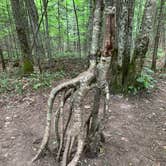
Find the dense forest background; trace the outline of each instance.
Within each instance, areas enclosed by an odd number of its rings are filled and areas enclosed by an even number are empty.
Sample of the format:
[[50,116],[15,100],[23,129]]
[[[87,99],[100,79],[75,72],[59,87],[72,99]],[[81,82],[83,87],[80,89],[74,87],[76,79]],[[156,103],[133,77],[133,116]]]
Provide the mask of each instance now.
[[[47,59],[51,64],[51,58],[64,57],[62,56],[75,57],[85,57],[88,55],[90,47],[93,11],[94,9],[94,1],[82,0],[62,0],[52,1],[42,0],[30,1],[26,0],[22,1],[15,1],[17,13],[12,12],[12,5],[14,9],[14,7],[11,3],[12,1],[5,0],[1,0],[0,7],[0,15],[1,19],[0,26],[1,27],[0,34],[1,50],[3,51],[4,59],[19,60],[23,55],[20,49],[20,44],[17,35],[16,28],[16,24],[17,24],[13,15],[15,13],[16,19],[21,25],[24,29],[26,33],[27,43],[33,59],[36,65],[40,66],[43,61]],[[158,57],[165,56],[165,14],[165,9],[164,2],[158,0],[153,6],[153,29],[151,32],[150,37],[151,39],[150,48],[147,56],[151,57],[157,51],[153,49],[157,46]],[[145,5],[145,1],[136,0],[133,7],[134,9],[133,18],[132,25],[132,41],[135,41],[136,37],[139,32]],[[160,15],[160,7],[163,6],[163,11]],[[156,34],[160,40],[157,43],[156,39]],[[134,47],[134,42],[131,43],[132,50]],[[156,68],[154,63],[152,68]],[[42,67],[39,67],[41,71]]]
[[[30,73],[34,70],[40,73],[44,71],[52,69],[56,66],[55,59],[64,57],[71,58],[81,58],[86,59],[90,53],[91,42],[92,38],[93,20],[93,14],[95,7],[95,1],[81,0],[60,0],[54,1],[40,0],[30,1],[26,0],[22,1],[15,1],[1,0],[0,7],[0,15],[1,19],[0,26],[0,44],[1,64],[3,71],[7,68],[13,69],[13,67],[19,67],[20,75]],[[118,92],[129,87],[133,91],[137,91],[133,84],[133,80],[129,79],[129,78],[125,80],[128,70],[135,70],[133,69],[124,69],[128,68],[129,64],[132,60],[134,49],[136,47],[135,42],[141,32],[140,29],[147,23],[143,22],[143,16],[145,11],[146,1],[134,0],[136,1],[122,3],[116,2],[117,8],[117,17],[121,18],[117,22],[117,31],[119,31],[118,47],[119,49],[118,54],[118,58],[114,58],[112,66],[113,77],[112,86]],[[144,66],[146,66],[154,71],[157,69],[156,64],[159,64],[159,69],[164,68],[166,61],[165,54],[165,36],[166,30],[165,21],[165,8],[164,1],[159,1],[153,2],[153,11],[150,16],[152,17],[151,20],[150,30],[148,36],[150,40],[147,51],[145,51],[146,57],[146,62]],[[119,11],[126,8],[130,14],[128,15],[129,21],[123,28],[123,21],[125,24],[125,13]],[[144,83],[146,78],[140,79],[138,80]],[[102,36],[100,39],[100,48],[102,44]],[[103,26],[101,33],[105,31]],[[63,76],[63,66],[61,72]],[[82,60],[82,62],[87,62],[86,60]],[[124,52],[124,50],[128,50],[128,52]],[[145,60],[143,60],[142,64],[144,64]],[[148,82],[145,86],[149,86]],[[110,2],[106,2],[108,5]],[[116,65],[116,64],[118,64],[118,69]],[[133,66],[137,66],[135,63]],[[135,72],[133,75],[137,75]],[[104,17],[102,19],[104,22]]]

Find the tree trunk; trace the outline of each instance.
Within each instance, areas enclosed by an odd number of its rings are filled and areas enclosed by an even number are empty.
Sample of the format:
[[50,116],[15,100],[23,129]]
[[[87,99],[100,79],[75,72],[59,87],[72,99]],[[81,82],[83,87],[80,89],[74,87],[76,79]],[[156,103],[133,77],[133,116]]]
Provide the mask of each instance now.
[[0,55],[2,67],[2,70],[5,71],[6,69],[5,60],[4,59],[3,52],[0,46]]
[[128,83],[128,73],[131,56],[132,36],[132,28],[134,12],[134,5],[135,1],[131,0],[126,0],[128,1],[122,0],[117,0],[115,4],[116,8],[116,28],[115,35],[114,52],[112,60],[111,69],[111,86],[113,91],[118,92],[123,91],[121,90],[127,89]]
[[16,29],[18,37],[19,40],[22,53],[22,60],[23,74],[28,74],[33,72],[33,66],[32,57],[29,44],[28,42],[28,38],[26,33],[26,29],[25,24],[26,25],[24,21],[25,21],[23,16],[25,13],[26,12],[22,11],[23,9],[20,4],[20,0],[11,0],[12,9],[15,22]]
[[49,59],[49,63],[51,60],[51,49],[50,45],[51,47],[50,36],[49,32],[48,17],[47,10],[48,4],[48,0],[43,0],[43,4],[45,16],[45,22],[46,36],[46,45],[47,55]]
[[61,17],[60,13],[61,15],[60,10],[60,0],[58,0],[57,4],[58,2],[58,10],[57,8],[58,12],[58,33],[59,31],[58,38],[58,50],[61,52],[63,49],[62,44],[62,40],[61,27],[61,18],[59,17]]
[[[162,43],[163,44],[163,48],[165,56],[165,59],[163,69],[164,70],[166,71],[166,23],[162,26],[164,27],[163,30],[163,35],[164,35]],[[166,16],[166,13],[165,14]]]
[[[36,55],[35,59],[36,63],[38,66],[40,73],[42,72],[41,63],[40,63],[42,55],[43,57],[45,53],[44,50],[41,35],[40,37],[40,33],[37,32],[37,31],[39,27],[39,18],[37,8],[35,3],[34,0],[24,0],[28,11],[30,21],[31,21],[32,30],[33,34],[33,39],[36,52],[37,55]],[[33,49],[32,47],[31,49]],[[32,50],[31,51],[32,53]]]
[[67,51],[70,51],[70,45],[69,40],[70,42],[69,29],[69,22],[68,18],[69,20],[68,16],[68,12],[69,14],[68,9],[68,5],[67,0],[66,1],[66,7],[65,5],[66,9],[66,28],[67,42]]
[[162,24],[163,11],[164,7],[164,2],[166,1],[162,0],[160,2],[160,8],[158,17],[157,21],[158,20],[156,32],[155,38],[154,41],[155,39],[154,46],[152,57],[152,67],[151,65],[152,70],[156,71],[156,65],[157,55],[158,47],[159,43],[160,35],[161,32],[160,32]]
[[129,55],[131,55],[132,41],[132,28],[133,22],[134,10],[134,6],[135,0],[128,0],[126,5],[127,5],[126,12],[128,13],[126,19],[124,27],[125,31],[124,29],[125,36],[124,41],[124,46],[122,61],[122,83],[123,89],[127,89],[128,85],[128,73],[129,67],[128,67],[130,63],[131,56]]
[[154,1],[152,0],[147,0],[146,4],[145,5],[144,14],[142,19],[141,28],[139,33],[136,39],[135,46],[131,62],[129,68],[128,79],[129,77],[128,86],[136,86],[137,82],[137,79],[141,74],[144,63],[145,57],[148,50],[148,49],[150,34],[152,27],[152,9]]
[[79,28],[78,17],[76,7],[75,2],[76,1],[72,0],[73,2],[74,11],[76,22],[77,31],[78,45],[78,51],[81,59],[81,45],[80,32]]

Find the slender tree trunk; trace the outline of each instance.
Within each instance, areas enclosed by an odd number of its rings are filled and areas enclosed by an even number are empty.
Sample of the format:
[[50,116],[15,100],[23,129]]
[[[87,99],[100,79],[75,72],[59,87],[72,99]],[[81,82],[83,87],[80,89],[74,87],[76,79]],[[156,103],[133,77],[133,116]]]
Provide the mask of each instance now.
[[95,5],[95,2],[91,0],[89,0],[89,11],[88,26],[87,30],[86,34],[87,32],[86,39],[86,48],[88,56],[90,53],[90,48],[92,39],[92,35],[90,34],[92,34],[93,26],[93,17]]
[[139,0],[139,3],[138,6],[139,4],[137,16],[137,22],[136,33],[135,33],[137,37],[139,31],[141,19],[142,10],[143,6],[143,2],[142,4],[143,1],[141,0]]
[[0,46],[0,55],[2,67],[2,70],[5,71],[6,69],[5,60],[4,59],[3,52]]
[[[165,37],[166,33],[166,24],[164,24],[163,27],[163,35],[164,35],[162,43],[163,44],[163,48],[165,56],[164,65],[163,67],[166,72],[166,35]],[[165,14],[166,16],[166,13]]]
[[26,32],[26,28],[28,28],[24,26],[27,24],[23,21],[25,21],[24,17],[25,11],[24,13],[22,6],[21,8],[20,0],[11,0],[12,9],[15,22],[16,29],[18,37],[19,40],[22,53],[22,57],[23,73],[26,74],[33,72],[33,66],[32,57],[29,44],[28,42],[28,38]]
[[58,38],[58,50],[60,51],[64,50],[62,48],[62,38],[61,34],[62,36],[61,31],[61,20],[60,7],[60,0],[58,0],[58,33],[59,31]]
[[18,49],[17,44],[18,44],[15,33],[14,29],[15,29],[13,22],[13,20],[11,14],[9,3],[11,3],[7,1],[9,0],[6,0],[7,11],[9,20],[11,27],[10,25],[13,41],[12,39],[13,43],[14,55],[16,55],[17,60],[19,58],[18,54],[19,56]]
[[46,36],[46,43],[47,55],[50,60],[49,59],[49,63],[51,59],[51,47],[50,36],[49,32],[48,17],[47,11],[48,5],[48,0],[43,0],[43,4],[45,16],[45,22]]
[[81,45],[80,32],[79,28],[78,17],[75,3],[75,0],[71,0],[73,1],[74,12],[76,21],[77,32],[78,44],[78,49],[80,57],[81,59]]
[[155,39],[154,47],[152,57],[152,67],[151,65],[152,70],[156,71],[156,66],[157,54],[159,43],[160,35],[161,31],[160,33],[162,23],[162,19],[164,6],[164,0],[161,0],[160,3],[160,8],[158,17],[157,21],[158,20],[156,32]]
[[68,12],[69,14],[68,9],[68,5],[67,0],[66,1],[66,28],[67,42],[67,51],[71,50],[70,49],[70,43],[69,40],[70,42],[69,31],[69,23]]

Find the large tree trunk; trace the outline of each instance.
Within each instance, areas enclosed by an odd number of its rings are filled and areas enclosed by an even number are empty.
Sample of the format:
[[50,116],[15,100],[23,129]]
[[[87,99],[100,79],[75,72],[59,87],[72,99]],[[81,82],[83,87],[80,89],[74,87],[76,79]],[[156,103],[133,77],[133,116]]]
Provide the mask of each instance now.
[[128,13],[126,18],[124,19],[126,19],[124,27],[124,32],[125,36],[124,41],[124,47],[122,61],[122,83],[123,89],[126,89],[128,85],[128,73],[129,67],[128,67],[130,63],[131,56],[132,40],[132,28],[133,22],[134,10],[134,6],[135,0],[128,0],[126,5],[128,5],[126,9],[127,9],[126,12]]
[[[38,33],[39,23],[39,18],[37,8],[35,3],[34,0],[24,0],[28,11],[29,17],[29,21],[30,19],[32,29],[33,37],[34,45],[36,53],[35,60],[37,65],[38,65],[40,73],[42,72],[41,63],[40,65],[41,57],[45,54],[43,46],[42,39],[39,32]],[[33,48],[30,49],[32,49],[31,52],[33,51]]]
[[140,31],[136,39],[135,46],[131,62],[129,67],[128,78],[128,86],[136,86],[137,82],[137,79],[141,74],[143,67],[146,54],[148,50],[148,49],[150,34],[152,27],[152,9],[154,1],[155,0],[147,0],[145,5],[144,14],[142,20]]
[[116,8],[116,31],[114,51],[111,64],[111,83],[112,91],[117,92],[127,92],[129,86],[133,86],[136,82],[137,78],[141,73],[143,66],[146,53],[148,49],[148,46],[150,34],[152,26],[152,8],[154,1],[152,0],[147,0],[145,7],[141,25],[139,33],[136,38],[135,47],[132,55],[131,57],[132,43],[132,31],[133,31],[132,27],[134,11],[134,1],[132,0],[118,0],[115,2]]
[[24,16],[25,12],[23,10],[22,6],[20,4],[20,0],[11,0],[12,9],[15,22],[16,29],[18,37],[19,40],[22,53],[22,62],[23,70],[23,74],[28,74],[32,72],[33,72],[33,65],[31,52],[30,47],[28,41],[28,35],[26,33],[26,27],[27,29],[25,22]]
[[128,1],[122,0],[118,0],[115,2],[116,10],[116,24],[115,41],[114,52],[112,60],[111,71],[111,84],[112,90],[117,92],[121,91],[126,88],[127,88],[128,77],[128,73],[131,56],[132,38],[132,28],[134,12],[134,5],[135,1],[131,0],[126,0]]

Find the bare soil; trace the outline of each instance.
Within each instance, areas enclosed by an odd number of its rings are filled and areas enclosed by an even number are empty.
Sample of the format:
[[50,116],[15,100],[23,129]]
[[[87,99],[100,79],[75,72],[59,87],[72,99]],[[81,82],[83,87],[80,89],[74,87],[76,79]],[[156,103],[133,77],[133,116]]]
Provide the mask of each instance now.
[[[84,158],[80,161],[80,165],[87,166],[166,166],[166,80],[158,79],[157,88],[151,92],[140,95],[129,97],[124,97],[120,95],[111,95],[110,110],[107,114],[107,119],[106,126],[104,130],[105,139],[106,141],[100,149],[99,157],[93,158]],[[23,95],[5,94],[0,96],[0,166],[58,166],[54,159],[53,155],[47,152],[46,156],[32,164],[31,160],[35,154],[40,145],[44,130],[48,95],[51,89],[46,89],[35,92],[28,92],[27,94]],[[90,101],[91,97],[90,95],[87,102]],[[88,109],[88,103],[85,107]]]

